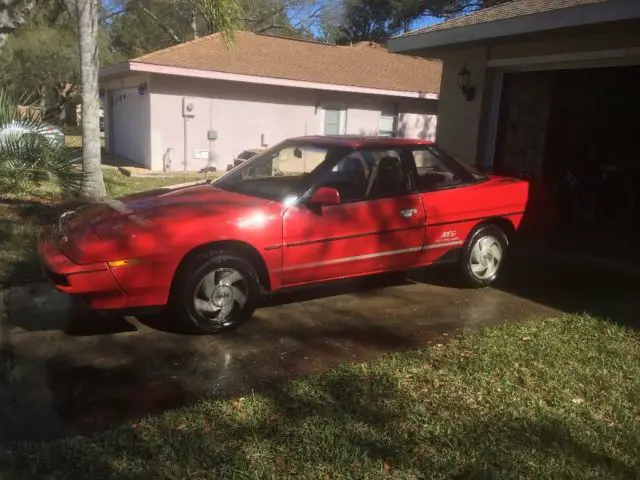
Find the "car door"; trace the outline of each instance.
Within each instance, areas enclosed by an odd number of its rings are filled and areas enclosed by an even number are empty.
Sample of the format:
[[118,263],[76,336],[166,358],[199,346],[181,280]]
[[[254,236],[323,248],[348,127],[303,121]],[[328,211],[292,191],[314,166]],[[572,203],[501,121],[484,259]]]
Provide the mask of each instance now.
[[316,186],[329,186],[337,189],[341,197],[341,204],[314,208],[304,205],[294,205],[283,214],[283,281],[285,285],[292,285],[409,267],[417,264],[424,237],[425,214],[419,194],[413,189],[404,152],[397,150],[362,150],[352,152],[337,162],[333,169],[317,181]]
[[434,146],[417,146],[410,151],[415,169],[417,188],[421,192],[426,218],[426,228],[423,248],[420,254],[419,265],[426,265],[442,261],[455,260],[455,256],[450,255],[452,251],[457,252],[463,245],[470,231],[477,223],[482,211],[477,192],[473,185],[477,183],[472,173],[447,156]]

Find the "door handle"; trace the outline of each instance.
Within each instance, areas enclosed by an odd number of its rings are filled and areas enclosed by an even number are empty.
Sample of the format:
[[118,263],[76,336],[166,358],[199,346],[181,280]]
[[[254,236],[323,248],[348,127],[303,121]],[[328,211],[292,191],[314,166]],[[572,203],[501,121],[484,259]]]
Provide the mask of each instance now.
[[404,209],[400,210],[400,215],[405,218],[410,218],[414,216],[417,212],[417,209],[415,208],[411,208],[407,209]]

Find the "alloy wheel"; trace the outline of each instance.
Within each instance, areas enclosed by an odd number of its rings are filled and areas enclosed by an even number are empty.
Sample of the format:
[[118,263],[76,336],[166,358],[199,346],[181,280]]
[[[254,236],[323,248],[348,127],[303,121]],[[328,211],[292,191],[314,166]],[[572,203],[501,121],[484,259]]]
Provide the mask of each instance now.
[[471,272],[477,278],[481,280],[486,280],[495,276],[499,270],[503,256],[503,250],[500,241],[496,238],[487,234],[477,240],[472,249],[469,259]]
[[195,291],[194,298],[194,306],[200,315],[214,323],[224,323],[233,312],[242,309],[247,301],[247,297],[249,292],[246,280],[242,274],[237,270],[229,268],[218,268],[206,274],[200,281]]

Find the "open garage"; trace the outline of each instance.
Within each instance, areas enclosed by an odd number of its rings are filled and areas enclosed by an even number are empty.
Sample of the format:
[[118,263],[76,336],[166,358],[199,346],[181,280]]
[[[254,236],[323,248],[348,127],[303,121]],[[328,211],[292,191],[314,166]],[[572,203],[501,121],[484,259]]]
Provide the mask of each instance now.
[[640,109],[640,66],[618,66],[614,67],[564,69],[529,72],[505,73],[503,83],[495,147],[494,168],[497,172],[528,178],[542,179],[556,188],[565,214],[565,224],[579,227],[598,226],[634,234],[638,226],[638,180],[640,176],[640,145],[638,141],[638,113]]
[[582,248],[598,255],[640,264],[640,257],[635,246],[640,238],[640,149],[637,141],[640,105],[640,4],[634,0],[518,0],[453,19],[392,39],[389,44],[391,51],[444,59],[437,134],[438,143],[457,157],[487,170],[535,180],[551,192],[554,208],[562,214],[557,230],[572,248]]

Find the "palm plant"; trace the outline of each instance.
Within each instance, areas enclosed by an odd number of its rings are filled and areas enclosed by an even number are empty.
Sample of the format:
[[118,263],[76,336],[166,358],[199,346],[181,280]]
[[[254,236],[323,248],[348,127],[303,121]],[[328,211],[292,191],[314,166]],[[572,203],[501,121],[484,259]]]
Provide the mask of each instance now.
[[55,140],[46,134],[46,128],[33,112],[32,104],[24,98],[15,97],[8,91],[0,89],[0,195],[7,193],[11,194],[28,192],[34,187],[45,181],[53,183],[64,193],[68,194],[76,191],[80,183],[80,172],[75,166],[77,162],[66,149],[63,143]]

